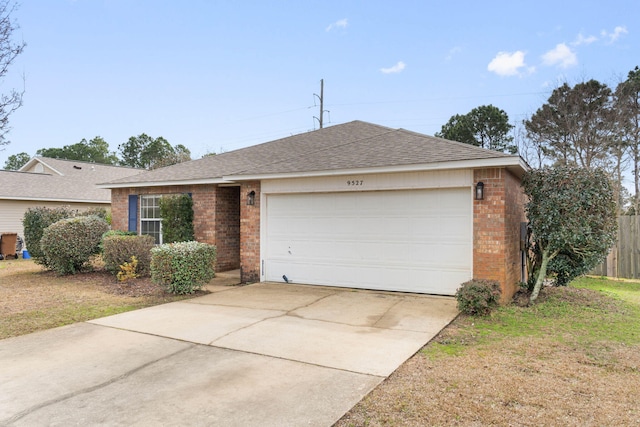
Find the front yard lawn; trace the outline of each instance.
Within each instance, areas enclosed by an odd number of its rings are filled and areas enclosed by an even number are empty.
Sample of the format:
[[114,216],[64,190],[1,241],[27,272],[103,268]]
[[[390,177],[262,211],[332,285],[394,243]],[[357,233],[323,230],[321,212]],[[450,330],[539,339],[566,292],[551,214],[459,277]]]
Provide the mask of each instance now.
[[459,317],[430,343],[401,367],[338,422],[335,426],[440,426],[449,425],[472,426],[530,426],[551,425],[574,426],[640,426],[640,290],[640,283],[581,277],[568,287],[546,289],[533,307],[505,306],[487,318]]
[[0,339],[26,334],[37,331],[93,319],[145,307],[184,299],[203,294],[202,292],[186,296],[177,296],[165,293],[161,287],[152,283],[148,277],[118,284],[113,275],[100,271],[60,277],[29,260],[0,260]]

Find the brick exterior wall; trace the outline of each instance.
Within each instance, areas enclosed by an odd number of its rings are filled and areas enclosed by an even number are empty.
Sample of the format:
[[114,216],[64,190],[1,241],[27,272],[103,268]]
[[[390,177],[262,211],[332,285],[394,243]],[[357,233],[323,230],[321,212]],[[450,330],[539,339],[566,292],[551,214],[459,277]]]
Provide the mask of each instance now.
[[116,188],[111,190],[111,210],[112,218],[111,227],[115,230],[128,231],[128,198],[129,194],[138,194],[133,192],[128,188]]
[[[194,236],[196,241],[215,245],[217,246],[216,232],[215,228],[216,220],[217,187],[210,185],[203,185],[201,186],[188,186],[182,187],[185,191],[173,191],[176,193],[182,193],[184,192],[192,194],[194,217]],[[162,194],[169,194],[170,188],[160,187],[166,190]],[[216,271],[220,270],[219,265],[216,265]],[[153,192],[153,188],[145,189]]]
[[521,278],[520,223],[525,221],[524,206],[524,194],[520,185],[520,180],[504,168],[474,170],[474,185],[481,180],[484,184],[484,200],[474,200],[474,225],[473,274],[474,278],[495,280],[501,283],[503,302],[509,301],[517,289],[517,285]]
[[217,249],[217,255],[218,271],[234,270],[240,268],[240,196],[239,187],[217,187],[217,202],[215,208],[215,238]]
[[[241,279],[242,283],[253,282],[260,282],[260,181],[243,182],[240,189],[240,257]],[[255,204],[251,206],[247,205],[247,199],[248,195],[251,191],[255,191]]]
[[521,186],[521,179],[508,172],[505,178],[506,189],[505,198],[506,202],[505,211],[505,227],[507,244],[505,249],[506,263],[506,283],[512,283],[514,287],[510,297],[518,290],[518,283],[523,280],[523,274],[526,281],[526,266],[523,265],[523,253],[521,250],[521,236],[520,232],[522,223],[527,221],[524,207],[526,202],[526,197]]
[[[239,268],[240,261],[239,210],[238,202],[239,196],[239,187],[219,187],[212,185],[189,185],[185,186],[168,186],[133,188],[119,188],[111,190],[112,210],[112,228],[118,230],[128,230],[128,195],[162,195],[191,193],[193,202],[194,218],[194,232],[196,241],[216,245],[217,249],[217,256],[216,271],[224,271]],[[138,219],[140,214],[138,204]]]

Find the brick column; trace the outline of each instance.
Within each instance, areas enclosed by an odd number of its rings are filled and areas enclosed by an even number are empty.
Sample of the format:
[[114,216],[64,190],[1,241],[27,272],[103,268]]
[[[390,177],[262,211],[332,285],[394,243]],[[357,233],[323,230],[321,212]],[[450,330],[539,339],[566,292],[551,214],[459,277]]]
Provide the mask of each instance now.
[[522,255],[520,241],[521,222],[522,223],[527,221],[525,212],[526,196],[521,185],[521,179],[508,172],[505,178],[505,232],[506,246],[505,244],[506,266],[505,279],[507,284],[513,284],[513,293],[517,292],[517,284],[522,280],[523,270],[524,272],[526,281],[526,266],[522,266]]
[[496,280],[501,284],[503,302],[509,301],[517,289],[517,285],[520,280],[521,271],[520,267],[521,263],[519,243],[520,227],[520,222],[524,220],[523,202],[524,198],[519,180],[504,168],[474,170],[474,185],[480,181],[484,183],[484,200],[474,200],[474,225],[473,274],[474,278]]
[[[240,190],[240,258],[241,282],[259,282],[260,280],[260,187],[260,181],[251,181],[242,184]],[[254,205],[247,205],[247,199],[252,191],[254,192]]]

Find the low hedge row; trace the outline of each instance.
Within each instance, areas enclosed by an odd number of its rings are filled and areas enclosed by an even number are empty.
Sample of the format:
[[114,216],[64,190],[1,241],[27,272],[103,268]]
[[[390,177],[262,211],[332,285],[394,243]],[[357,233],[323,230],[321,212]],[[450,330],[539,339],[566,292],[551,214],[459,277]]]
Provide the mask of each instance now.
[[205,243],[191,241],[166,244],[155,247],[151,250],[151,277],[153,282],[164,286],[167,291],[176,294],[190,294],[200,289],[215,276],[216,247]]
[[117,233],[108,232],[103,238],[102,244],[103,250],[102,254],[105,265],[105,269],[116,276],[120,271],[121,266],[132,261],[132,257],[135,257],[137,261],[135,272],[138,277],[150,276],[151,254],[151,250],[154,246],[154,237],[147,235],[139,235],[123,233]]

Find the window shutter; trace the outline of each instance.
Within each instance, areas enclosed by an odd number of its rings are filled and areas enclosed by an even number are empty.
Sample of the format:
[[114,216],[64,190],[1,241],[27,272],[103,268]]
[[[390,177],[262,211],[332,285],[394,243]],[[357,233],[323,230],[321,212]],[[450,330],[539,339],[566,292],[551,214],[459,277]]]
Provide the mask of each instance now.
[[137,231],[137,217],[138,199],[138,195],[129,195],[128,218],[128,231]]

